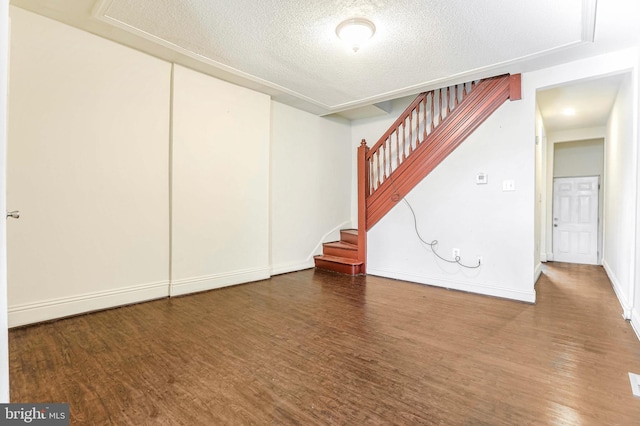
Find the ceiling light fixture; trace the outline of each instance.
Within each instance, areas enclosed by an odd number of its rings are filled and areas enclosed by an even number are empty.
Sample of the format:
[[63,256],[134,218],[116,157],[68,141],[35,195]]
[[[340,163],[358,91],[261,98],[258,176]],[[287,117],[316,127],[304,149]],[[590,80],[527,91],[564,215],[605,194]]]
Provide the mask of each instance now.
[[369,20],[362,18],[353,18],[342,22],[336,28],[336,35],[352,50],[356,53],[375,33],[375,25]]
[[566,116],[575,116],[576,114],[576,110],[573,108],[569,107],[562,109],[562,114]]

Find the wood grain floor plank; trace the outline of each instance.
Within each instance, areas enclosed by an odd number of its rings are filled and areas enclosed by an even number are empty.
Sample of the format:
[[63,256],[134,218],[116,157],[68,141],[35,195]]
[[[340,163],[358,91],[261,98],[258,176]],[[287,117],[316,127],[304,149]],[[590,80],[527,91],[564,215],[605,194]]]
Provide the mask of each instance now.
[[536,289],[538,298],[535,305],[481,296],[376,277],[353,277],[310,270],[277,276],[269,280],[172,299],[166,299],[10,330],[11,399],[15,402],[70,402],[72,424],[159,425],[328,425],[392,424],[407,425],[617,425],[640,424],[640,399],[632,398],[627,371],[640,372],[640,342],[620,314],[621,309],[602,267],[548,263]]

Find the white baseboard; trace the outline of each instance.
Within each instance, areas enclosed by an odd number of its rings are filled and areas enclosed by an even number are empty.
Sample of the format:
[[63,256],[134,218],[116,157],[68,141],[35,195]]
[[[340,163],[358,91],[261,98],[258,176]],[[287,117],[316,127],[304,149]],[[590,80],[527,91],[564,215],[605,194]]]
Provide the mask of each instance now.
[[119,306],[166,297],[169,295],[169,281],[160,282],[138,285],[53,299],[18,305],[9,306],[8,313],[9,327],[14,327],[46,321],[98,310],[106,309]]
[[53,299],[18,305],[8,306],[8,327],[16,327],[70,316],[135,303],[171,296],[181,295],[255,281],[266,279],[270,277],[269,268],[256,268],[256,269],[178,280],[172,282],[166,281],[132,286]]
[[529,292],[507,289],[500,287],[454,280],[446,280],[441,278],[437,278],[408,274],[400,272],[368,268],[367,274],[385,277],[434,286],[484,295],[509,299],[531,303],[535,303],[536,299],[536,291]]
[[625,292],[622,289],[622,287],[619,281],[606,261],[607,260],[603,260],[603,266],[608,277],[612,284],[615,293],[623,310],[623,319],[627,320],[631,319],[631,305],[627,299]]
[[272,276],[313,268],[315,264],[313,259],[308,259],[303,261],[298,262],[294,262],[272,266],[270,275]]
[[631,316],[631,324],[632,328],[635,332],[639,340],[640,340],[640,312],[636,309],[632,309]]
[[267,279],[270,279],[270,268],[256,268],[254,269],[235,271],[226,273],[175,280],[171,281],[169,296],[176,296],[215,289],[224,287]]
[[547,253],[541,252],[540,255],[540,261],[542,262],[546,262],[548,261],[548,257]]

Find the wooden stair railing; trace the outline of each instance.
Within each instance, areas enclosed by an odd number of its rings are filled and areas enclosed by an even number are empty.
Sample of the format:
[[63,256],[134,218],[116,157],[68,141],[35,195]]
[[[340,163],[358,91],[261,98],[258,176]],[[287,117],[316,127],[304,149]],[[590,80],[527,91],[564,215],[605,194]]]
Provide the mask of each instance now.
[[[358,151],[358,260],[366,262],[366,233],[446,157],[458,146],[483,122],[508,99],[521,100],[521,78],[518,74],[500,76],[421,93],[408,107],[373,147],[369,148],[363,139]],[[362,273],[366,272],[366,263],[362,263]]]

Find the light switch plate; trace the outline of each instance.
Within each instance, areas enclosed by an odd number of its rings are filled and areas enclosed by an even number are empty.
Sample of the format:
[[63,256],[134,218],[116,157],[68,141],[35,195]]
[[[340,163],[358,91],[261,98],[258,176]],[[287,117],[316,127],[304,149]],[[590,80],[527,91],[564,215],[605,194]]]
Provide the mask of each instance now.
[[515,181],[513,180],[503,180],[503,191],[515,191]]

